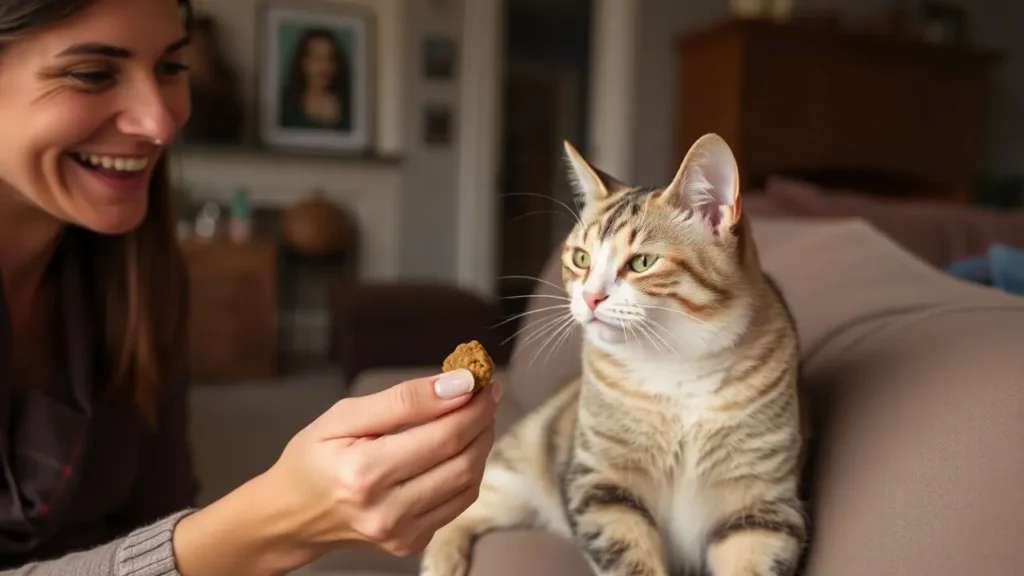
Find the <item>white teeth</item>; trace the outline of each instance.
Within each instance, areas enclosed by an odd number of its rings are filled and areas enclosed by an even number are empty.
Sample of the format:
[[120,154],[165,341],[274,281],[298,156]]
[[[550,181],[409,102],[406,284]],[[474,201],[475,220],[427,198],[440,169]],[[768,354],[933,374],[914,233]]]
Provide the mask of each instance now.
[[93,166],[125,172],[136,172],[144,170],[148,165],[149,161],[149,157],[119,157],[109,156],[87,155],[75,153],[76,157],[80,160]]

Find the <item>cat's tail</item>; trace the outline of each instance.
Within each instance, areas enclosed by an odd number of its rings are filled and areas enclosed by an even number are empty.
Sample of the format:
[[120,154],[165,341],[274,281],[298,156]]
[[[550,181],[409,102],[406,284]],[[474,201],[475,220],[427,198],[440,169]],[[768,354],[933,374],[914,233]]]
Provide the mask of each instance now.
[[537,515],[536,508],[530,501],[525,479],[519,473],[500,465],[494,466],[489,463],[484,475],[478,499],[458,517],[436,533],[424,551],[420,567],[420,576],[467,576],[470,569],[474,544],[482,535],[495,530],[530,526],[535,524]]

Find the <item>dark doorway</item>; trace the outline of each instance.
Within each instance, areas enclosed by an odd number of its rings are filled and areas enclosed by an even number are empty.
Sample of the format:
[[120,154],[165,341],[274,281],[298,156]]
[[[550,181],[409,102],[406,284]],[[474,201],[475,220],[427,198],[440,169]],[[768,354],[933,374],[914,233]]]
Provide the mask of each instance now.
[[[586,122],[589,97],[590,28],[592,0],[508,0],[506,4],[506,40],[501,180],[500,184],[499,279],[498,292],[502,299],[504,312],[510,316],[520,313],[529,301],[523,297],[531,293],[544,264],[572,226],[573,216],[558,202],[573,206],[563,155],[562,140],[568,140],[581,150],[586,150]],[[505,325],[511,335],[523,319]]]

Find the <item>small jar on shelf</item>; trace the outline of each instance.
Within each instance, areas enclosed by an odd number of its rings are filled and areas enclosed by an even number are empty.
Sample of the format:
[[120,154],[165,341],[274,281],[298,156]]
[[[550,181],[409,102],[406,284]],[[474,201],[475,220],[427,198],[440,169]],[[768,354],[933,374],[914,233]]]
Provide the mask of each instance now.
[[249,241],[252,237],[253,228],[252,223],[252,209],[248,192],[242,188],[235,189],[235,191],[231,200],[230,208],[229,231],[230,238],[236,242],[244,242]]

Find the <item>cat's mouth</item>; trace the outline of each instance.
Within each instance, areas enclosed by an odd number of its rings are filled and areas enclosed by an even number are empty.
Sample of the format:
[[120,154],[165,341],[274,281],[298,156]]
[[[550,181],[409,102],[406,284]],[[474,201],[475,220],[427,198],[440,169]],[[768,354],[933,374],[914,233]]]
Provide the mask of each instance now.
[[618,343],[623,341],[625,332],[621,323],[603,320],[594,316],[586,324],[588,331],[604,342],[613,343]]

